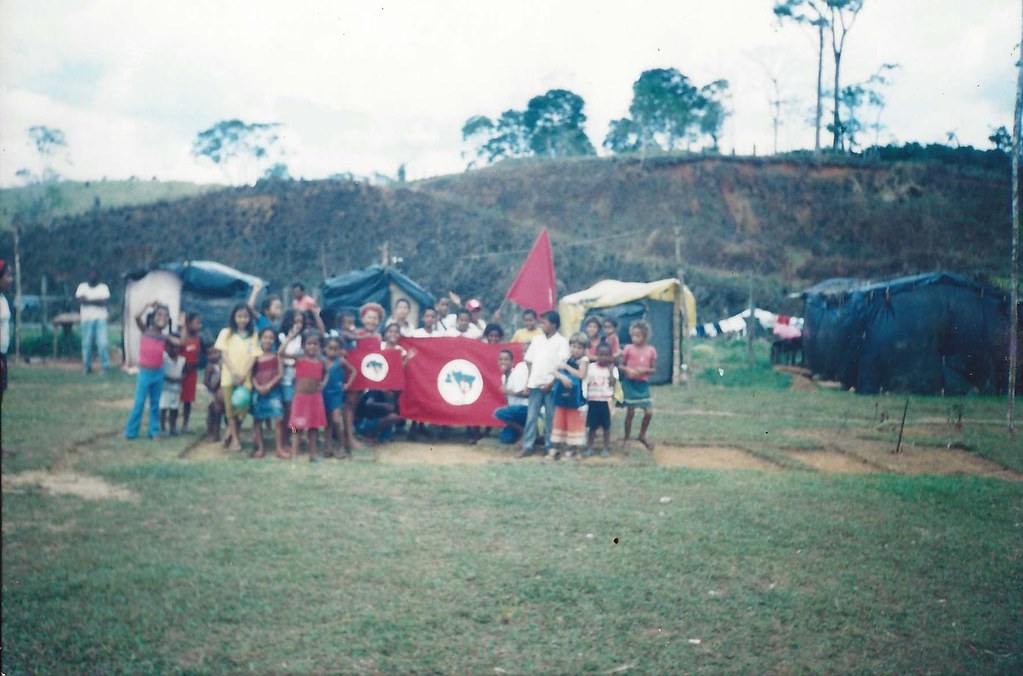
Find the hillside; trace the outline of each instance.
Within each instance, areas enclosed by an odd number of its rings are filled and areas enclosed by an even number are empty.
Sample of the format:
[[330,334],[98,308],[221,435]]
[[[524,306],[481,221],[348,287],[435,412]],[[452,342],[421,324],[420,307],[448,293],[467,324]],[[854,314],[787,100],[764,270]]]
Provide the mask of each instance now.
[[102,180],[82,182],[65,181],[50,185],[33,185],[24,187],[0,189],[0,226],[7,226],[15,214],[41,197],[47,191],[51,191],[54,205],[53,216],[73,216],[95,209],[103,209],[146,204],[189,197],[220,189],[223,186],[178,182],[142,181],[112,181]]
[[540,226],[551,229],[560,293],[578,290],[601,278],[646,279],[675,275],[675,226],[680,227],[685,277],[699,299],[701,316],[710,318],[741,309],[746,302],[749,274],[753,272],[758,304],[786,312],[799,309],[784,293],[832,276],[883,277],[939,269],[984,277],[1005,277],[1007,265],[1005,235],[1009,204],[1007,177],[995,170],[941,163],[776,158],[666,157],[651,159],[605,159],[504,162],[495,167],[389,188],[342,181],[273,181],[249,188],[218,191],[179,201],[110,210],[94,210],[26,235],[24,264],[29,281],[44,273],[69,286],[95,264],[110,278],[153,262],[209,257],[268,278],[276,288],[298,278],[317,285],[323,277],[379,261],[385,241],[391,255],[403,258],[401,268],[436,293],[452,289],[463,295],[480,295],[492,307],[499,303]]

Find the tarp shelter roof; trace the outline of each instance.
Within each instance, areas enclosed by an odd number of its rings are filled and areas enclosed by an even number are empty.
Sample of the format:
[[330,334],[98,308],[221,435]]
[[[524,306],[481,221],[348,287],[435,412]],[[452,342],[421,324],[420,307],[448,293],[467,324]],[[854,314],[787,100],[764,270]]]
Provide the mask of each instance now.
[[815,295],[834,296],[846,295],[854,292],[866,294],[881,292],[895,294],[914,290],[924,286],[942,283],[974,291],[982,295],[994,296],[1008,301],[1009,294],[954,273],[946,272],[930,272],[878,282],[866,282],[843,278],[826,280],[801,292],[804,297]]
[[[598,282],[589,288],[563,297],[559,303],[559,311],[562,315],[562,325],[579,327],[586,309],[609,307],[646,298],[671,302],[675,301],[681,288],[687,323],[683,330],[687,333],[696,326],[696,301],[691,291],[675,278],[669,278],[650,282],[627,282],[609,279]],[[574,307],[582,307],[577,317],[564,315]]]
[[392,284],[399,288],[421,307],[431,307],[434,303],[434,298],[427,290],[395,268],[388,266],[373,265],[367,268],[326,279],[321,286],[321,306],[326,309],[336,310],[357,308],[368,302],[377,302],[389,311],[390,307],[390,289]]
[[182,290],[195,292],[210,296],[231,297],[239,293],[248,293],[253,285],[261,279],[217,262],[200,260],[160,264],[156,267],[138,270],[127,274],[128,279],[140,279],[154,269],[166,270],[177,275],[182,280]]

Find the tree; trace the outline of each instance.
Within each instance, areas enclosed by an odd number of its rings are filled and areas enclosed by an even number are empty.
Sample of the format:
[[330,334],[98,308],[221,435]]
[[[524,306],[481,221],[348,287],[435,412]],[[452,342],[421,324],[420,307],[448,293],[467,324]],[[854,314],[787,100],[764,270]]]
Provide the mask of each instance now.
[[1011,152],[1013,144],[1013,138],[1011,134],[1004,125],[994,130],[988,138],[997,150],[1001,150],[1007,154]]
[[629,109],[631,117],[614,120],[604,141],[604,147],[618,153],[658,149],[666,151],[688,148],[702,136],[708,136],[716,149],[722,125],[727,115],[723,100],[729,84],[724,80],[718,80],[698,89],[684,74],[673,68],[645,70],[633,85],[633,99]]
[[777,0],[773,12],[781,20],[788,20],[798,24],[812,26],[818,34],[818,53],[815,128],[815,151],[820,151],[821,147],[820,139],[823,113],[823,67],[825,36],[825,29],[828,25],[828,20],[825,13],[826,7],[824,0]]
[[220,121],[207,129],[198,133],[192,147],[191,153],[194,157],[205,159],[222,169],[230,182],[250,182],[261,175],[260,169],[278,164],[285,154],[280,145],[281,138],[280,131],[283,125],[279,123],[257,123],[249,124],[235,119]]
[[840,76],[841,62],[845,45],[845,41],[855,22],[856,17],[863,6],[865,0],[825,0],[829,16],[828,25],[830,29],[832,50],[834,59],[833,112],[833,121],[828,128],[833,132],[833,149],[839,151],[842,147],[841,142],[845,133],[840,113],[840,103],[841,93]]
[[595,155],[595,149],[582,128],[587,118],[583,112],[584,102],[580,96],[570,91],[562,89],[555,89],[533,98],[528,103],[522,119],[526,129],[530,149],[534,155],[542,157],[557,157]]
[[491,163],[503,158],[532,156],[559,157],[595,154],[595,150],[582,128],[587,118],[583,112],[584,100],[569,90],[557,89],[532,98],[524,111],[511,109],[506,111],[495,121],[486,116],[479,115],[469,118],[462,128],[462,138],[472,146],[472,158],[467,165],[468,170],[478,162]]
[[[884,126],[880,121],[886,102],[881,88],[891,84],[891,78],[886,74],[899,67],[898,64],[884,64],[864,82],[846,86],[839,97],[843,112],[841,147],[854,151],[859,144],[856,135],[860,132],[868,129],[875,132],[874,146],[878,145],[879,135]],[[877,114],[872,123],[864,122],[866,109],[873,109]]]

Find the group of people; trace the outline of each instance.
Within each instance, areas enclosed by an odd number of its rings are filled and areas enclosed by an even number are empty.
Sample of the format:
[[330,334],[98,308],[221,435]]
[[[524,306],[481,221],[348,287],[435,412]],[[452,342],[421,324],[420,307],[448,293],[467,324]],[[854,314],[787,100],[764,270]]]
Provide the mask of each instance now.
[[[636,441],[652,451],[647,435],[652,415],[648,381],[656,369],[657,352],[649,342],[650,326],[642,320],[631,324],[629,345],[619,345],[616,322],[610,318],[588,317],[581,331],[566,339],[560,332],[559,313],[524,310],[521,327],[507,340],[497,315],[485,322],[482,303],[474,299],[452,308],[458,297],[443,297],[420,313],[418,326],[412,325],[410,301],[398,297],[388,315],[378,303],[367,303],[356,312],[324,313],[301,283],[295,283],[288,311],[279,297],[269,295],[256,307],[262,288],[257,283],[248,301],[235,306],[213,345],[205,348],[207,364],[203,384],[212,397],[207,412],[207,435],[234,450],[242,451],[241,424],[250,413],[253,419],[252,458],[268,454],[264,433],[271,433],[276,458],[296,459],[304,439],[312,462],[331,457],[346,459],[363,443],[385,442],[402,427],[410,438],[448,434],[448,429],[431,429],[419,422],[408,423],[401,416],[401,391],[352,389],[357,372],[346,356],[364,340],[379,341],[380,350],[399,350],[403,365],[416,354],[399,344],[402,338],[458,337],[498,344],[509,342],[528,345],[519,364],[512,349],[501,350],[499,360],[507,404],[494,412],[495,425],[504,423],[498,440],[505,444],[521,443],[519,458],[534,454],[541,445],[548,458],[610,454],[612,401],[625,408],[623,448],[630,442],[636,408],[643,413]],[[147,400],[149,404],[149,437],[178,434],[178,417],[186,431],[197,392],[203,318],[196,313],[181,313],[178,332],[172,332],[168,307],[154,300],[134,318],[142,334],[138,358],[139,372],[134,402],[124,433],[127,438],[138,438]],[[491,430],[468,427],[471,444]],[[325,452],[319,452],[320,433],[325,433]]]

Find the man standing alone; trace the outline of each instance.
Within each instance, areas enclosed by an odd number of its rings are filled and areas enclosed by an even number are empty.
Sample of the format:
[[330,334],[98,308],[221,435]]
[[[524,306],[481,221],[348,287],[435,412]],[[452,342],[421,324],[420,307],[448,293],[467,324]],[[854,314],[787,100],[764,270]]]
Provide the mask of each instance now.
[[93,344],[99,353],[101,368],[104,375],[109,369],[109,358],[107,324],[108,316],[108,304],[110,293],[108,286],[100,282],[98,271],[92,270],[89,274],[88,281],[82,283],[77,287],[76,298],[80,303],[81,337],[84,371],[87,375],[92,372]]

